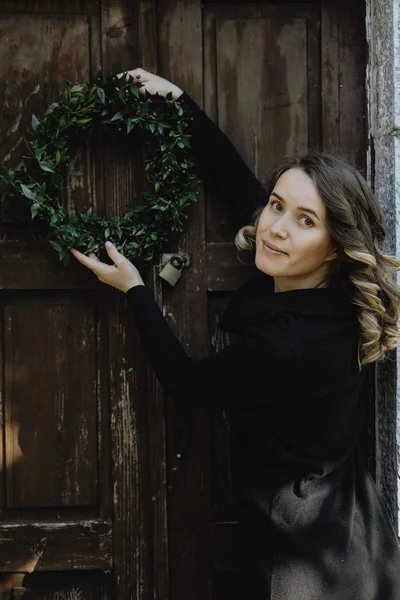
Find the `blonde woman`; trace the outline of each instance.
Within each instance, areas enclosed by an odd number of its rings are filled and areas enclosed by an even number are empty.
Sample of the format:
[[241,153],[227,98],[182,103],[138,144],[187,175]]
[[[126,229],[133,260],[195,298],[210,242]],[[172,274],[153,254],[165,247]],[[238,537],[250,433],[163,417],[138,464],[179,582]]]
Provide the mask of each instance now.
[[113,267],[73,250],[74,255],[102,281],[124,292],[137,322],[143,345],[165,390],[177,403],[193,406],[222,407],[232,413],[231,449],[235,490],[240,511],[243,599],[250,600],[400,600],[400,557],[398,543],[358,447],[365,417],[367,400],[359,394],[368,367],[398,345],[399,292],[395,277],[400,261],[383,253],[385,232],[380,209],[364,178],[343,159],[319,153],[290,159],[273,173],[265,188],[256,179],[227,138],[186,93],[164,79],[137,68],[129,74],[141,81],[147,93],[173,94],[193,110],[193,145],[205,177],[213,179],[221,194],[239,211],[246,224],[236,235],[237,247],[255,251],[255,262],[260,274],[237,290],[220,323],[221,329],[236,334],[230,346],[215,355],[199,360],[189,358],[160,312],[150,288],[145,286],[136,268],[109,243],[107,248]]

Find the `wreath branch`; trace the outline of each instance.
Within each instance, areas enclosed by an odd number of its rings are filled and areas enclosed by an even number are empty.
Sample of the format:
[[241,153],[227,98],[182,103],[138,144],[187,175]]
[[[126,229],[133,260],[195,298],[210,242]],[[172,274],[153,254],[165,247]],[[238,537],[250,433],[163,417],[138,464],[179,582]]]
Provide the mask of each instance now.
[[[140,84],[131,77],[103,76],[100,70],[94,83],[68,83],[68,87],[60,92],[58,101],[50,104],[40,120],[32,114],[33,139],[28,144],[31,156],[25,157],[21,167],[9,169],[0,179],[30,203],[31,218],[47,222],[49,229],[49,239],[63,263],[67,263],[70,256],[69,248],[74,247],[82,251],[99,253],[105,240],[112,239],[118,250],[131,260],[149,261],[171,233],[182,230],[187,208],[197,199],[199,180],[195,172],[195,165],[190,152],[190,117],[185,106],[168,97],[139,95]],[[140,201],[130,202],[124,215],[107,219],[95,213],[92,208],[82,212],[75,210],[65,211],[62,195],[65,186],[65,173],[70,163],[70,141],[73,134],[88,135],[97,127],[124,129],[128,136],[134,128],[147,132],[148,157],[145,162],[147,178],[150,188]]]

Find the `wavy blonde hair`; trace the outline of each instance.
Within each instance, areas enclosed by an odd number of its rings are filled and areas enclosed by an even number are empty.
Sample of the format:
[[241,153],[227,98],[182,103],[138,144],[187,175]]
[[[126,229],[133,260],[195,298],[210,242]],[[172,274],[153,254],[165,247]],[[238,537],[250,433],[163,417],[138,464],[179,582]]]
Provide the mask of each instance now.
[[[345,159],[322,153],[314,153],[299,157],[293,157],[273,172],[266,187],[267,200],[279,177],[286,171],[292,168],[299,168],[312,179],[327,210],[327,222],[333,245],[337,251],[337,259],[331,263],[330,285],[343,289],[356,309],[360,327],[359,360],[361,365],[382,359],[387,351],[395,349],[399,342],[400,333],[399,328],[400,290],[396,281],[396,273],[400,268],[400,260],[384,252],[383,247],[386,235],[382,214],[379,205],[366,181]],[[262,208],[255,213],[253,224],[240,229],[235,240],[237,248],[241,250],[254,250],[256,229]]]

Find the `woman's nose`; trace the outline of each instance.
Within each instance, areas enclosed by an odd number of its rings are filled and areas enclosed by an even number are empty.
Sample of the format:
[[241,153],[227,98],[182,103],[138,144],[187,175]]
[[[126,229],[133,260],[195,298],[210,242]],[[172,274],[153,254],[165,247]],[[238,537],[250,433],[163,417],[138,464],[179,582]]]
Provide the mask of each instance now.
[[272,234],[282,238],[282,239],[286,239],[287,237],[287,231],[286,226],[284,221],[284,217],[280,217],[276,219],[275,219],[273,223],[270,224],[270,230]]

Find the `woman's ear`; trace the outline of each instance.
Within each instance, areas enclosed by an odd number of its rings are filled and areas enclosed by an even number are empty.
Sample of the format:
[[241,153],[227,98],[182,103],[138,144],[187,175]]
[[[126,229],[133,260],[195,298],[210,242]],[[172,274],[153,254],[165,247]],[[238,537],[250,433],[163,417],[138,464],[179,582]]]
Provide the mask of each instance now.
[[326,258],[326,261],[333,261],[337,259],[337,250],[336,248],[332,248],[328,254]]

